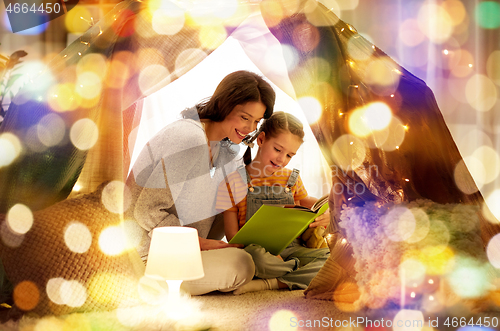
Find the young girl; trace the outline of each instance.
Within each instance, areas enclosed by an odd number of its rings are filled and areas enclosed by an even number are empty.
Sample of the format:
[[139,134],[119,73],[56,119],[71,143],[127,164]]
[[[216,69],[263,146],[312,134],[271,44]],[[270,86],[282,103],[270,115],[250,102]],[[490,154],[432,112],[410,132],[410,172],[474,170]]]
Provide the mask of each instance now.
[[[297,170],[290,170],[285,167],[296,153],[303,142],[304,133],[302,123],[294,116],[284,112],[275,112],[270,118],[263,123],[256,137],[259,148],[255,158],[243,168],[230,174],[219,187],[216,205],[217,210],[223,211],[226,239],[230,240],[245,223],[259,208],[263,203],[270,204],[297,204],[310,208],[317,199],[308,196]],[[274,256],[258,245],[249,245],[244,249],[253,256],[256,269],[255,276],[261,279],[254,279],[249,283],[235,290],[234,294],[270,289],[288,288],[292,289],[296,288],[305,289],[323,265],[329,254],[329,248],[313,249],[303,247],[297,238],[278,256]],[[329,224],[329,213],[327,212],[314,220],[310,227],[325,226]]]

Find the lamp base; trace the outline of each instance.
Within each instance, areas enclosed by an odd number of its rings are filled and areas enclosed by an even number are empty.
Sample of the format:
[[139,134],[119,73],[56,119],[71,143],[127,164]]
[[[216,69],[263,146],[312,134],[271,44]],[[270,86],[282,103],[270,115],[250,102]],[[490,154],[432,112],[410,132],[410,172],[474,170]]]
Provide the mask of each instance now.
[[179,299],[180,297],[180,287],[183,281],[181,280],[166,280],[168,287],[168,298],[171,299]]

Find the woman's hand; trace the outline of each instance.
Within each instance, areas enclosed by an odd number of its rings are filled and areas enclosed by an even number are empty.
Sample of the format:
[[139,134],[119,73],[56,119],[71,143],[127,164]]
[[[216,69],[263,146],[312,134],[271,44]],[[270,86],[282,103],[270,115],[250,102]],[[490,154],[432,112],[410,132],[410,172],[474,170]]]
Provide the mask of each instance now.
[[199,237],[200,248],[202,251],[207,250],[222,249],[220,248],[234,247],[241,248],[245,246],[241,244],[229,244],[225,242],[220,240],[206,239]]
[[311,228],[321,226],[325,228],[330,224],[330,211],[328,208],[324,213],[316,218],[315,219],[309,226]]

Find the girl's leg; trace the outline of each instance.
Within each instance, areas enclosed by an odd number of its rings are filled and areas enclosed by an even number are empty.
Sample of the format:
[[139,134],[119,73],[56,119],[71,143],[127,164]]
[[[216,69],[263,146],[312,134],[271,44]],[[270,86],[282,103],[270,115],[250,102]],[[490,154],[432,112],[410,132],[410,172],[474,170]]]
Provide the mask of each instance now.
[[297,243],[294,243],[286,249],[282,254],[283,257],[286,261],[290,259],[299,260],[299,264],[298,268],[278,278],[279,281],[287,285],[289,289],[306,289],[309,284],[323,266],[327,259],[330,253],[329,248],[313,249],[304,247]]
[[249,253],[252,257],[255,264],[255,276],[262,279],[275,278],[282,276],[298,268],[299,264],[299,260],[293,257],[285,261],[276,256],[271,254],[259,245],[252,244],[245,247],[244,250]]

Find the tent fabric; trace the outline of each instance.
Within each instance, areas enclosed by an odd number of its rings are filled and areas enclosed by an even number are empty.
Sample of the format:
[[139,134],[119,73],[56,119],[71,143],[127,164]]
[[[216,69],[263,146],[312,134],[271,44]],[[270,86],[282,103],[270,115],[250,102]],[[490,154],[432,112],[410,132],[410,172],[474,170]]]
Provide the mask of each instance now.
[[[196,13],[170,3],[166,10],[187,10],[181,17],[181,28],[158,24],[146,1],[125,0],[54,59],[47,70],[22,89],[13,101],[0,129],[0,134],[9,134],[19,147],[17,156],[11,164],[0,168],[0,213],[7,213],[14,204],[24,204],[34,211],[44,209],[68,197],[77,183],[82,193],[91,193],[104,181],[125,181],[134,139],[128,135],[140,122],[142,99],[165,86],[191,69],[219,45],[251,14],[260,12],[272,34],[284,45],[292,46],[300,61],[288,73],[297,97],[314,97],[321,105],[320,119],[311,119],[310,124],[324,155],[331,167],[333,178],[330,200],[334,223],[338,221],[342,205],[362,205],[365,201],[400,202],[424,198],[440,203],[464,203],[482,205],[482,200],[466,167],[456,168],[462,159],[446,125],[431,91],[424,82],[411,74],[356,32],[355,28],[340,20],[329,10],[315,1],[266,0],[259,3],[242,1],[231,18],[217,18],[217,25],[206,30],[196,18]],[[393,116],[387,128],[367,134],[356,133],[355,122],[358,110],[375,102],[383,102],[391,108]],[[499,230],[481,218],[484,242]],[[313,109],[303,109],[308,118],[314,117]],[[215,10],[211,8],[196,8],[199,12]]]

